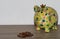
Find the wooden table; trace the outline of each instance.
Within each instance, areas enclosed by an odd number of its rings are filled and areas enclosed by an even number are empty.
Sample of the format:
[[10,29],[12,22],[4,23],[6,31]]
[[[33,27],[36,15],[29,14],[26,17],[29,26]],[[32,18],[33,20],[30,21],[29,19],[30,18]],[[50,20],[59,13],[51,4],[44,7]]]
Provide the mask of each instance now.
[[[44,30],[38,31],[36,31],[34,26],[32,25],[0,25],[0,39],[60,39],[60,26],[58,26],[58,30],[56,31],[52,31],[52,29],[50,33],[45,33]],[[35,36],[25,38],[21,38],[17,37],[17,34],[20,32],[25,32],[23,31],[28,31],[33,33],[34,35]]]

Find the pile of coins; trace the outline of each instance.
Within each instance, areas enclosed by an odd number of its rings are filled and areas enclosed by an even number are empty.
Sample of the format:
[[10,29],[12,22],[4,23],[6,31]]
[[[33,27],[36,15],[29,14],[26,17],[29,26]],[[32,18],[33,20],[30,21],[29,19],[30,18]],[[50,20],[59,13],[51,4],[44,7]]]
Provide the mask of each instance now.
[[34,35],[30,32],[22,32],[17,35],[17,36],[22,38],[31,37]]

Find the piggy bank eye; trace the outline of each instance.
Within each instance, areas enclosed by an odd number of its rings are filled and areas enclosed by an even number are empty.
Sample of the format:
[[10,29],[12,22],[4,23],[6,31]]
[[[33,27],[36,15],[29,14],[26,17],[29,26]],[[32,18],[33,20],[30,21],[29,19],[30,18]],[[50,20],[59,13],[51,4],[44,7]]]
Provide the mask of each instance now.
[[45,22],[45,20],[42,20],[42,22]]

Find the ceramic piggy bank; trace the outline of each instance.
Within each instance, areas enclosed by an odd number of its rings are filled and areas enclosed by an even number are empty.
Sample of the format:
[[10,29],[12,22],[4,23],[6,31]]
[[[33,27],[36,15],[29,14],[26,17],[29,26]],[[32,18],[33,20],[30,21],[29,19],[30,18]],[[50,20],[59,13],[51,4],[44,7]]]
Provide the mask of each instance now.
[[36,30],[44,29],[45,32],[50,32],[51,29],[56,30],[57,30],[58,18],[57,12],[52,8],[48,6],[41,4],[43,5],[37,6],[38,5],[34,6],[34,13],[35,11],[34,18],[34,23]]

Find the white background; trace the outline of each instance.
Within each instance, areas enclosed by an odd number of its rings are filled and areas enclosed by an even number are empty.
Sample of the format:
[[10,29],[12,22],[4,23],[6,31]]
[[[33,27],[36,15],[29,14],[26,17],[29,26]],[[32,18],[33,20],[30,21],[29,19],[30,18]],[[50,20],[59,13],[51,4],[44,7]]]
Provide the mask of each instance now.
[[59,20],[58,18],[58,24],[60,24],[60,0],[0,0],[0,25],[23,25],[27,24],[25,25],[34,24],[33,21],[34,12],[33,9],[34,5],[39,5],[39,7],[42,3],[52,7],[57,11],[59,18],[58,16]]

